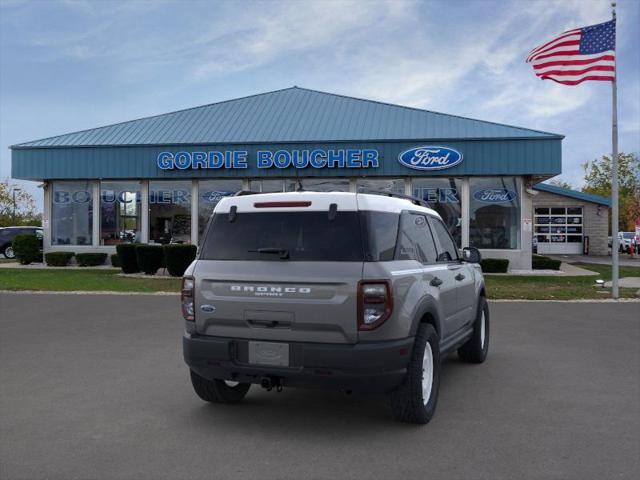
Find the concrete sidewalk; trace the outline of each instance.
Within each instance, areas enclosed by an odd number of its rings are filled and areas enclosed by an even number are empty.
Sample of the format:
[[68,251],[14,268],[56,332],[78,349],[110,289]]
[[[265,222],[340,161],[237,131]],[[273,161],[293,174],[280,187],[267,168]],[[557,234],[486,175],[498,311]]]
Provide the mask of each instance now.
[[41,269],[52,269],[56,270],[75,269],[83,270],[92,269],[120,270],[120,268],[113,267],[109,264],[100,265],[98,266],[82,267],[76,264],[71,264],[64,267],[60,267],[50,266],[45,263],[32,263],[27,265],[23,265],[16,261],[14,262],[0,262],[0,268],[9,269],[30,269],[34,270]]
[[569,263],[562,263],[559,270],[509,270],[508,273],[484,273],[484,275],[509,276],[587,276],[596,276],[600,273],[575,266]]
[[[545,254],[544,256],[567,263],[588,263],[610,265],[612,261],[611,256],[578,255]],[[640,267],[640,257],[637,256],[631,257],[627,254],[619,254],[619,266],[631,266]]]

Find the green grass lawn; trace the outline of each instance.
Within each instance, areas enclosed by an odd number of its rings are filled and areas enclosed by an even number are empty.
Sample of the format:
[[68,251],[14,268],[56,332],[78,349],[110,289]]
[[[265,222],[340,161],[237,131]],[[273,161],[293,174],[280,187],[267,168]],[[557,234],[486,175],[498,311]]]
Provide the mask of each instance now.
[[[147,292],[179,292],[181,279],[124,278],[117,275],[118,270],[78,269],[62,269],[0,269],[0,290],[82,291]],[[599,276],[573,277],[539,276],[503,276],[485,275],[487,292],[490,299],[521,299],[544,300],[553,299],[610,298],[609,293],[598,293],[600,289],[593,286],[596,279],[611,280],[611,268],[605,265],[589,264],[575,264],[579,267],[598,272]],[[620,276],[640,276],[640,267],[620,267]],[[621,297],[636,297],[636,289],[620,289]]]
[[179,292],[181,279],[127,278],[118,276],[119,270],[79,269],[24,269],[2,268],[0,272],[0,290],[28,290],[51,291],[103,291],[126,292]]
[[[595,279],[611,280],[611,267],[606,265],[592,264],[573,264],[579,267],[599,273],[598,276],[571,277],[567,276],[562,277],[550,276],[501,276],[485,275],[487,294],[490,299],[518,299],[547,300],[556,299],[563,300],[589,298],[610,298],[610,289],[603,289],[594,287]],[[636,276],[640,277],[640,267],[620,267],[620,277]],[[631,298],[636,297],[636,289],[626,289],[620,288],[620,297]],[[603,290],[608,293],[598,293]]]

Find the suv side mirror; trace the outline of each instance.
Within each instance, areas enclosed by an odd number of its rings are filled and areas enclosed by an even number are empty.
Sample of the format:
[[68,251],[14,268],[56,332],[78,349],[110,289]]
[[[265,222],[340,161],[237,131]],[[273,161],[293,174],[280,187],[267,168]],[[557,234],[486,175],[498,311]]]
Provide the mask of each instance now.
[[463,260],[470,263],[480,263],[482,259],[480,251],[474,247],[465,247],[462,252],[463,256]]

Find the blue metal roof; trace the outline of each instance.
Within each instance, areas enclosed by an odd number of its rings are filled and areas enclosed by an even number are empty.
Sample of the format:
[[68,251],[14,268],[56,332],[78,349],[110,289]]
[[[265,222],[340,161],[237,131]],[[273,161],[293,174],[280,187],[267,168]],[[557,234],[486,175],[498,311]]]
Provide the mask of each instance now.
[[540,139],[562,139],[561,135],[401,106],[333,94],[296,87],[285,89],[101,127],[14,145],[12,149],[103,146],[200,145],[219,144],[230,144],[365,141],[371,142],[425,140]]
[[569,189],[562,188],[554,185],[544,183],[540,183],[533,186],[533,189],[563,196],[606,206],[611,208],[611,199],[597,195]]

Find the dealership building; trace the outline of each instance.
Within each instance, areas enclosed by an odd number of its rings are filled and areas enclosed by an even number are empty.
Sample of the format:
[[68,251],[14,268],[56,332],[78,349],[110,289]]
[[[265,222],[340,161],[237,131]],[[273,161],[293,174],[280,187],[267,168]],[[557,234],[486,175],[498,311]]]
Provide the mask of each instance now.
[[485,257],[509,259],[511,269],[530,269],[533,244],[540,253],[607,253],[607,199],[539,183],[561,173],[561,135],[295,87],[19,144],[12,146],[12,178],[44,182],[44,251],[93,251],[114,252],[117,244],[124,242],[159,244],[175,242],[197,244],[216,202],[239,191],[279,192],[299,189],[327,191],[388,191],[422,198],[441,214],[458,245],[478,247]]

